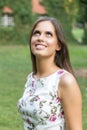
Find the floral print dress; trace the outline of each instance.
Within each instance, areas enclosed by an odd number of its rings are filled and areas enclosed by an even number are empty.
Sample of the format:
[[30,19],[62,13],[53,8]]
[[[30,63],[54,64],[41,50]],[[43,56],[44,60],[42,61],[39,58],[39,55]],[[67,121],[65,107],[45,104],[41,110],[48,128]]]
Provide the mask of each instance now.
[[33,76],[33,72],[28,75],[28,78],[26,83],[25,86],[24,94],[23,94],[22,98],[19,99],[18,105],[18,109],[21,114],[24,121],[24,130],[65,130],[65,123],[64,112],[62,107],[60,98],[59,98],[57,93],[58,91],[58,85],[62,75],[67,71],[64,70],[59,70],[61,71],[56,71],[56,72],[47,77],[37,79]]

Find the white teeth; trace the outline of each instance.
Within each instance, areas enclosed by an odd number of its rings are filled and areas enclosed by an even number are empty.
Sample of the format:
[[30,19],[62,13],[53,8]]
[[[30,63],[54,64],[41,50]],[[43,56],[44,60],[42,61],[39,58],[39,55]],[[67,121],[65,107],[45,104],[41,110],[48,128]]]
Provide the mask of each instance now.
[[36,46],[40,45],[41,46],[45,46],[42,44],[36,44]]
[[41,44],[37,44],[35,45],[37,49],[44,49],[45,47],[45,46]]

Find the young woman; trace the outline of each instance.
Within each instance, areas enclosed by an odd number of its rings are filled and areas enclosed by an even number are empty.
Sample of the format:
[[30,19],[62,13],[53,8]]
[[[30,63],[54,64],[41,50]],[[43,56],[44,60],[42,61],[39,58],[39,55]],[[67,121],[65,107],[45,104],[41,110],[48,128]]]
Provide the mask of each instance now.
[[78,85],[73,75],[72,69],[70,63],[68,51],[64,35],[63,30],[59,23],[55,18],[47,17],[44,16],[37,19],[33,26],[30,37],[30,43],[29,41],[33,70],[28,76],[27,81],[25,85],[25,90],[23,96],[19,101],[18,106],[19,111],[21,114],[24,121],[24,130],[82,130],[82,102],[81,93]]

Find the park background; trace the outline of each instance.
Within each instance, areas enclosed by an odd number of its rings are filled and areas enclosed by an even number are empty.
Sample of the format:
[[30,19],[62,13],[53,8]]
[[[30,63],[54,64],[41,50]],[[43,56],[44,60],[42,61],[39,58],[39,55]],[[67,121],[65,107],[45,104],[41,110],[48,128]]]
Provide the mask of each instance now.
[[87,1],[85,0],[77,0],[79,1],[71,0],[20,0],[13,0],[15,1],[9,0],[0,0],[0,130],[23,130],[23,122],[18,112],[17,105],[18,99],[22,96],[27,75],[32,71],[31,65],[31,59],[28,45],[29,43],[29,33],[31,29],[32,25],[32,24],[38,16],[51,16],[57,18],[61,23],[64,29],[65,34],[69,50],[71,62],[79,85],[81,90],[83,102],[83,110],[82,108],[83,116],[83,130],[87,130]]

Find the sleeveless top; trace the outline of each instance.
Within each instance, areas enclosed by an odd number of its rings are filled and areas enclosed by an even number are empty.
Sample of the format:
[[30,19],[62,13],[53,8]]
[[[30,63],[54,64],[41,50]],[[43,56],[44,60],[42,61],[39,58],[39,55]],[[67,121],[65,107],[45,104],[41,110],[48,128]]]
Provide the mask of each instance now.
[[63,107],[62,107],[60,98],[58,96],[58,85],[62,75],[67,71],[64,70],[59,70],[47,77],[37,79],[33,77],[33,72],[28,75],[28,77],[27,81],[25,85],[25,89],[22,98],[19,99],[18,106],[18,110],[21,114],[22,117],[24,121],[24,130],[65,130],[65,123],[64,112]]

